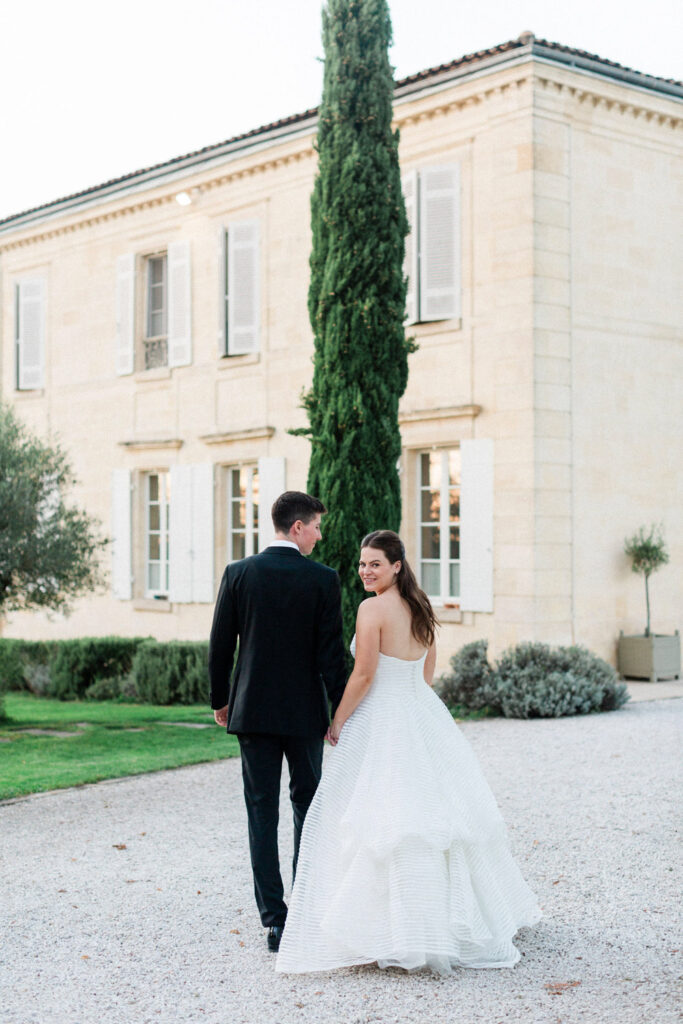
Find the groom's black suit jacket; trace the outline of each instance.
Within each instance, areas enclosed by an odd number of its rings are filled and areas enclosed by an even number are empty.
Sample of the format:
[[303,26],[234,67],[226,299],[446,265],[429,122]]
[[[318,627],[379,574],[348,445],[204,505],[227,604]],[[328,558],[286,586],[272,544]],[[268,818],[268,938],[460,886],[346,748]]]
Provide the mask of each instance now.
[[[292,547],[271,547],[258,554],[227,565],[218,594],[210,640],[209,663],[212,709],[229,706],[227,729],[231,733],[264,733],[295,736],[324,736],[329,723],[327,696],[335,710],[342,696],[347,676],[342,634],[340,577],[331,568],[309,560]],[[236,667],[230,680],[238,636],[239,650]]]

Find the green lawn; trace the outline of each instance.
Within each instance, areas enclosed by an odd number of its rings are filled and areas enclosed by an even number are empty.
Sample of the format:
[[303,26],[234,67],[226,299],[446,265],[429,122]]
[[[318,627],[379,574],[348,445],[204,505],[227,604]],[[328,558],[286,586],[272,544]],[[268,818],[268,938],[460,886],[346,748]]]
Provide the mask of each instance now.
[[[167,707],[107,702],[66,702],[9,692],[5,697],[6,719],[0,722],[0,799],[168,768],[238,756],[239,749],[236,737],[226,735],[225,730],[214,724],[212,712],[204,705]],[[70,733],[67,737],[26,734],[26,728],[52,729]],[[178,723],[210,724],[208,729],[189,728]]]

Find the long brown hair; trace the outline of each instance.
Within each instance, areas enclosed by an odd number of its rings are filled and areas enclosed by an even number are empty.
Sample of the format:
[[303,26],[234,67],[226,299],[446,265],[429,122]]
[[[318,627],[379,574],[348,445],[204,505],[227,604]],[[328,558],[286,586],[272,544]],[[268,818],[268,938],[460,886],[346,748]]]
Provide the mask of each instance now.
[[431,647],[435,638],[435,629],[439,624],[427,595],[420,587],[413,571],[405,557],[405,548],[398,534],[389,530],[379,530],[366,535],[361,542],[361,548],[367,547],[382,551],[390,563],[401,562],[401,567],[397,574],[397,584],[400,595],[408,604],[411,615],[411,631],[416,640],[425,647]]

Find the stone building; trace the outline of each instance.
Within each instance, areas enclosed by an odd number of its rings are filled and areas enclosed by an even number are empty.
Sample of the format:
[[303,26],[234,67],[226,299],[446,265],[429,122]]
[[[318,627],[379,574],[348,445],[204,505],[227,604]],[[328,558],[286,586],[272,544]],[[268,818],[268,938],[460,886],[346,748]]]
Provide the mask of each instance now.
[[[411,231],[407,246],[408,330],[419,343],[401,405],[403,526],[408,552],[442,618],[439,666],[463,643],[486,636],[494,653],[521,639],[583,644],[613,661],[618,632],[643,630],[643,594],[623,554],[623,538],[644,522],[663,522],[673,558],[653,584],[653,627],[670,632],[680,624],[680,476],[682,86],[527,35],[396,83],[394,109]],[[12,614],[3,627],[6,636],[154,635],[159,638],[206,638],[223,565],[268,543],[271,499],[283,488],[305,488],[309,443],[287,431],[306,423],[299,396],[311,381],[312,338],[306,308],[316,110],[310,111],[0,221],[1,390],[33,431],[62,439],[79,478],[77,500],[101,519],[113,541],[111,592],[85,598],[68,618],[34,613]]]

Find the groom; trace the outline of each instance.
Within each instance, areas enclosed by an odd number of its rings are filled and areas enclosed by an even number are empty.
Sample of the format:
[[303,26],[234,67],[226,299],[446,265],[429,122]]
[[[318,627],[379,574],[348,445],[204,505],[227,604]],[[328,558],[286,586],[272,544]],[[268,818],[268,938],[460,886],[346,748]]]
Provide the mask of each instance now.
[[[277,834],[282,757],[287,758],[294,819],[294,873],[296,869],[302,825],[321,776],[323,741],[328,725],[328,696],[335,711],[347,680],[342,634],[340,578],[333,569],[307,559],[320,537],[320,521],[326,507],[316,498],[296,490],[280,494],[271,509],[276,538],[263,552],[229,564],[224,573],[216,604],[209,648],[211,704],[216,722],[239,737],[256,901],[263,925],[268,928],[267,945],[272,952],[278,950],[287,912],[279,862]],[[233,660],[238,637],[239,651],[233,673]]]

